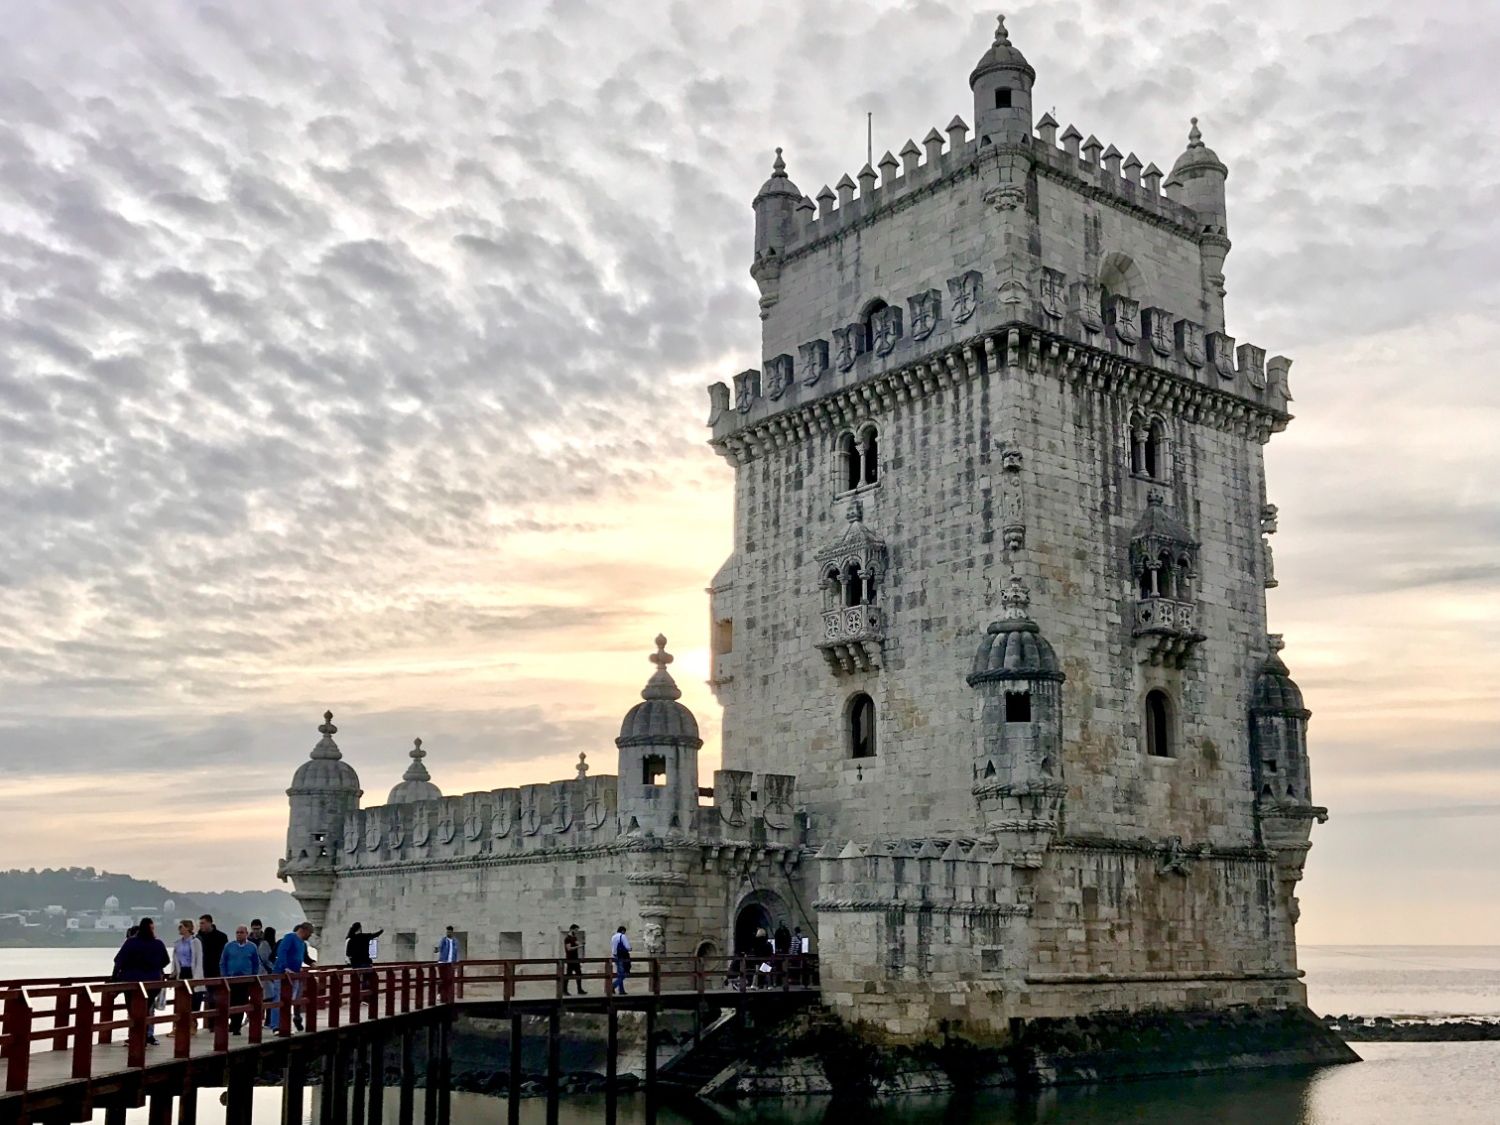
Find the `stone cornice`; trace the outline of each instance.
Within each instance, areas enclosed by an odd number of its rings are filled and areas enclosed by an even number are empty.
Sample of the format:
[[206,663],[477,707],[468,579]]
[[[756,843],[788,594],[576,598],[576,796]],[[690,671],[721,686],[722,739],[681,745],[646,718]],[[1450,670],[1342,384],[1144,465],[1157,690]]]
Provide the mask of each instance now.
[[711,440],[710,444],[734,464],[746,464],[767,452],[841,430],[905,404],[930,397],[1008,366],[1049,373],[1076,387],[1129,397],[1138,406],[1180,414],[1188,420],[1264,442],[1288,423],[1290,414],[1209,385],[1188,380],[1174,372],[1016,320],[891,371],[883,372],[792,409],[773,414]]
[[1030,905],[1009,903],[944,903],[927,900],[912,900],[896,898],[818,900],[812,904],[814,912],[848,913],[879,912],[894,910],[925,913],[934,913],[998,917],[1028,917],[1031,913]]
[[[692,857],[693,862],[717,859],[722,852],[739,850],[761,862],[779,862],[793,854],[801,858],[814,853],[803,846],[755,842],[623,837],[607,843],[558,847],[503,854],[487,853],[417,858],[356,865],[342,863],[322,871],[340,878],[378,877],[395,872],[411,872],[502,867],[568,861],[576,862],[610,856],[647,852],[654,854],[673,852]],[[686,877],[672,874],[634,873],[626,878],[631,883],[671,882]],[[298,874],[289,868],[287,874]]]
[[1169,843],[1140,838],[1130,839],[1070,835],[1058,838],[1050,846],[1051,851],[1125,853],[1156,857],[1177,854],[1188,860],[1229,860],[1251,862],[1268,862],[1273,858],[1271,850],[1253,846],[1222,847],[1203,842],[1182,842],[1175,854]]

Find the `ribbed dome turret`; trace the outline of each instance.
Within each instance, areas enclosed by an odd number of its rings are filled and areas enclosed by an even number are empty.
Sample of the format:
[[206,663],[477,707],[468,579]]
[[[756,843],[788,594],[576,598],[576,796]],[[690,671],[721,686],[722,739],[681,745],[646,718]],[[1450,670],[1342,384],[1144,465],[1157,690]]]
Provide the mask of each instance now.
[[1198,118],[1192,117],[1187,147],[1174,164],[1168,180],[1180,182],[1194,174],[1212,170],[1227,179],[1228,170],[1214,151],[1203,143],[1201,132],[1198,127]]
[[637,745],[681,745],[696,749],[702,745],[696,720],[692,712],[678,701],[681,693],[666,668],[674,659],[666,650],[666,637],[660,634],[656,638],[657,651],[648,658],[657,666],[642,692],[642,702],[635,705],[625,716],[616,745],[621,748]]
[[403,775],[403,780],[393,787],[388,796],[388,804],[406,804],[441,799],[443,795],[437,785],[431,781],[430,775],[422,760],[426,754],[422,747],[422,738],[416,738],[409,754],[411,763]]
[[1310,716],[1310,712],[1306,710],[1300,689],[1292,678],[1280,655],[1283,644],[1280,636],[1271,636],[1270,643],[1272,651],[1264,663],[1256,683],[1252,711],[1256,714],[1272,714],[1306,718]]
[[757,193],[754,202],[758,203],[766,197],[774,195],[786,195],[791,197],[794,206],[801,201],[802,193],[786,174],[786,165],[782,155],[783,149],[779,147],[775,149],[776,155],[771,176],[761,187]]
[[1005,70],[1018,70],[1024,72],[1033,82],[1036,76],[1034,70],[1021,52],[1010,43],[1005,24],[1005,17],[1001,14],[997,19],[997,28],[992,45],[980,59],[971,73],[970,82],[971,89],[981,77],[996,71]]
[[1018,577],[1012,576],[1008,587],[1002,596],[1005,616],[990,625],[980,643],[967,682],[972,686],[982,682],[997,680],[1047,680],[1061,682],[1065,679],[1053,647],[1041,634],[1038,625],[1028,616],[1029,593]]
[[362,793],[356,770],[342,759],[341,751],[332,738],[338,729],[332,722],[333,716],[331,710],[324,713],[324,723],[317,728],[323,736],[311,752],[309,760],[301,765],[294,775],[288,794],[315,792],[351,792],[357,796]]

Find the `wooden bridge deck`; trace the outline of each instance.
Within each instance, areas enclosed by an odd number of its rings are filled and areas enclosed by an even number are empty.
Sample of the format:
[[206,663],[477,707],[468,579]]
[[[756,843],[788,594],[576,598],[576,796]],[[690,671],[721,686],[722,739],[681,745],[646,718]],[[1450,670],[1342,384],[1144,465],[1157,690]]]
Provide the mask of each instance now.
[[[512,1085],[519,1094],[519,1044],[525,1016],[548,1016],[549,1080],[555,1090],[560,1016],[571,1012],[608,1016],[610,1078],[614,1078],[617,1017],[622,1012],[644,1012],[648,1044],[653,1038],[657,1012],[708,1008],[779,1009],[817,1002],[815,958],[779,958],[764,990],[729,988],[722,967],[691,958],[647,959],[627,981],[625,995],[607,994],[607,962],[585,963],[585,995],[563,994],[565,963],[547,960],[385,965],[369,969],[317,969],[275,978],[204,981],[208,1005],[195,1013],[187,986],[176,982],[145,986],[96,980],[0,981],[0,1045],[6,1089],[0,1092],[0,1125],[37,1119],[82,1121],[98,1106],[115,1109],[153,1099],[152,1125],[168,1125],[172,1098],[201,1086],[229,1086],[229,1125],[248,1121],[249,1089],[264,1063],[285,1068],[288,1106],[300,1114],[302,1076],[309,1061],[320,1057],[344,1086],[394,1040],[402,1042],[403,1098],[409,1103],[414,1039],[425,1032],[428,1052],[447,1065],[448,1026],[459,1015],[512,1020]],[[364,1098],[362,1075],[355,1093],[357,1113],[330,1118],[330,1125],[362,1125],[358,1114],[378,1115],[378,1097]],[[159,1045],[145,1044],[145,990],[167,991],[168,1004],[149,1013]],[[289,1026],[297,1016],[307,1029],[283,1034],[257,1026],[269,1010]],[[446,1092],[429,1091],[428,1121],[446,1121]],[[191,1125],[190,1097],[180,1097],[179,1125]],[[241,1036],[228,1034],[231,1013],[245,1017]],[[648,1087],[654,1080],[654,1052],[648,1049]]]

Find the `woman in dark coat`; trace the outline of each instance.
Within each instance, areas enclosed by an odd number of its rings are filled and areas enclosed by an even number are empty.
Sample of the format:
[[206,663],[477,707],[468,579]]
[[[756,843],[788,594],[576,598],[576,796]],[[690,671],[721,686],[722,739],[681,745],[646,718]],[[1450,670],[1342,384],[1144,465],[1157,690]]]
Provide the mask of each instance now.
[[349,929],[346,942],[346,956],[348,965],[357,968],[370,968],[373,964],[370,948],[371,943],[383,934],[383,929],[370,933],[363,932],[361,923],[355,921]]
[[[154,921],[149,918],[142,918],[135,935],[127,938],[118,951],[114,960],[114,980],[134,982],[161,982],[165,971],[171,960],[165,945],[155,934]],[[132,994],[129,1002],[132,1018],[144,1021],[152,1009],[152,1003]],[[152,1026],[147,1024],[146,1043],[153,1045],[157,1043]]]

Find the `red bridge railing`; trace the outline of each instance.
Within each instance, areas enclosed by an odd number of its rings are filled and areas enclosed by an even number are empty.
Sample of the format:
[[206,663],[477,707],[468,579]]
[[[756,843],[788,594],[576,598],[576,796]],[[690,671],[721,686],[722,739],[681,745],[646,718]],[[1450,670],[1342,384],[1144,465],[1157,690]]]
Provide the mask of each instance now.
[[[113,1043],[117,1033],[123,1035],[127,1068],[148,1067],[148,1037],[170,1047],[173,1060],[192,1056],[194,1034],[207,1029],[215,1054],[231,1049],[231,1016],[240,1016],[246,1044],[260,1044],[266,1035],[287,1037],[299,1023],[308,1033],[402,1015],[463,1000],[563,999],[571,984],[596,986],[599,996],[607,995],[616,975],[611,958],[588,958],[573,962],[562,959],[475,960],[456,963],[409,962],[362,967],[314,968],[300,972],[195,981],[117,982],[102,978],[49,978],[0,980],[0,1052],[5,1064],[5,1093],[28,1090],[34,1058],[49,1052],[71,1052],[69,1075],[77,1081],[93,1077],[96,1045]],[[763,958],[736,958],[726,968],[723,958],[650,957],[637,960],[625,980],[626,995],[699,994],[731,988],[800,991],[816,988],[817,957],[791,955]],[[194,991],[204,998],[195,1010]],[[269,1014],[276,1027],[264,1026]]]

